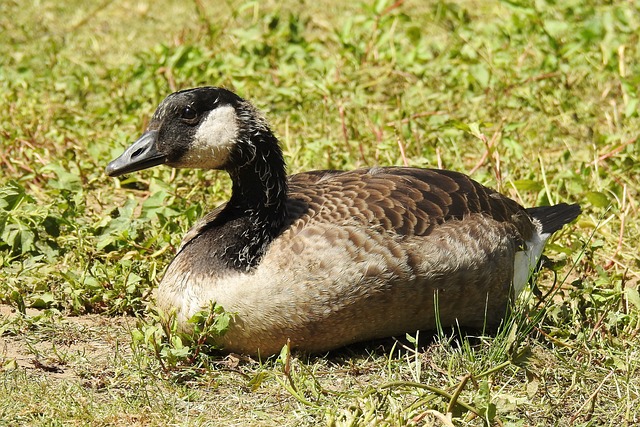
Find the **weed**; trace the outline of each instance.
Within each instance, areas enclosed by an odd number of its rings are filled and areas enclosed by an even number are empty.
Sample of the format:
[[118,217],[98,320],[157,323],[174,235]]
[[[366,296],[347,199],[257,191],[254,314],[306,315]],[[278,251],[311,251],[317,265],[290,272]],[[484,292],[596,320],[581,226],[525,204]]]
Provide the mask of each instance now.
[[209,366],[209,356],[222,348],[215,344],[216,339],[224,335],[233,317],[231,313],[226,313],[222,307],[213,303],[208,310],[200,311],[190,318],[188,322],[191,328],[188,333],[179,331],[177,322],[174,313],[164,313],[157,309],[152,309],[150,313],[150,322],[140,322],[137,329],[132,332],[132,346],[138,351],[147,351],[156,359],[162,370],[166,373],[179,371],[182,378]]

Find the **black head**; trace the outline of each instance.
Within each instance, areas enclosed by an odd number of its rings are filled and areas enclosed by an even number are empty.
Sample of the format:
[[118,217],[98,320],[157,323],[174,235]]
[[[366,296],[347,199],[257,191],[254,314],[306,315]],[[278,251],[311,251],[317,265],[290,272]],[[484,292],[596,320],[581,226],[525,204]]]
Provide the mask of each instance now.
[[239,96],[225,89],[214,87],[201,87],[173,93],[165,98],[155,112],[145,133],[120,156],[107,165],[106,172],[109,176],[117,176],[163,164],[175,167],[185,167],[219,169],[224,169],[230,155],[242,132],[240,116],[246,116],[247,111],[253,113],[253,108]]

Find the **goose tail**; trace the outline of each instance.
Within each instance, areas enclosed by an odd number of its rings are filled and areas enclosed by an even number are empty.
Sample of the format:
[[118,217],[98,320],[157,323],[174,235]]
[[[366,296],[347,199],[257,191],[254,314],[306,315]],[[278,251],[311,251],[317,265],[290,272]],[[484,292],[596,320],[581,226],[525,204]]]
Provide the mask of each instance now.
[[525,209],[527,213],[541,224],[541,234],[551,234],[560,229],[565,225],[569,223],[579,216],[581,212],[581,207],[577,204],[571,204],[562,203],[552,206],[544,206],[529,208]]

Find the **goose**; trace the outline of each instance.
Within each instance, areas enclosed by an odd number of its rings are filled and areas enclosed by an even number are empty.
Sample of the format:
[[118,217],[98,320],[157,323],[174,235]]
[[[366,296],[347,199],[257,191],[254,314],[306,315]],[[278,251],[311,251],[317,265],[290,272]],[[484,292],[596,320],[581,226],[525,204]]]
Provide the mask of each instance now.
[[170,93],[159,105],[143,135],[105,168],[111,178],[163,164],[176,168],[201,168],[227,171],[232,181],[231,199],[203,217],[188,231],[156,290],[156,307],[174,315],[180,330],[189,332],[191,316],[215,303],[234,316],[225,334],[210,339],[226,352],[266,356],[279,353],[285,344],[308,353],[324,352],[358,342],[435,329],[437,325],[478,329],[499,326],[516,295],[525,287],[550,235],[575,219],[582,212],[578,204],[562,204],[525,209],[516,202],[461,173],[445,170],[403,167],[377,167],[347,171],[325,170],[286,175],[283,153],[265,118],[252,104],[231,91],[217,87],[201,87]]

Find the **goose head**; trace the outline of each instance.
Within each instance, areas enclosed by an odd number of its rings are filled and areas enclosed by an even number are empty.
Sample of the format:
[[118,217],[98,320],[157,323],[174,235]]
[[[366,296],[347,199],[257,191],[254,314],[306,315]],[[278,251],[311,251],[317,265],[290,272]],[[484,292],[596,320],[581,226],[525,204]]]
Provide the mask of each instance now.
[[[195,168],[231,170],[240,168],[251,162],[256,156],[256,146],[261,140],[272,135],[265,121],[252,105],[232,92],[222,88],[212,87],[201,87],[176,92],[165,98],[156,110],[146,130],[142,136],[106,167],[106,174],[113,177],[163,164],[177,168]],[[276,143],[275,150],[279,150]]]
[[159,104],[144,134],[106,167],[106,174],[113,177],[163,164],[177,168],[194,168],[217,169],[227,171],[232,181],[232,196],[217,219],[222,222],[245,217],[249,225],[241,235],[233,238],[240,260],[233,259],[233,265],[239,268],[247,268],[257,262],[267,245],[281,229],[286,220],[287,178],[282,150],[264,118],[252,104],[226,89],[214,87],[202,87],[172,93]]

